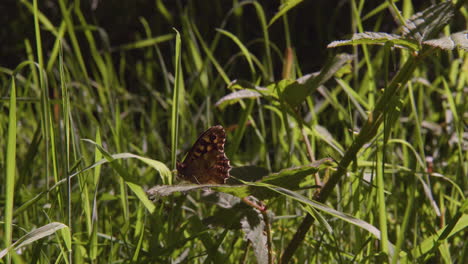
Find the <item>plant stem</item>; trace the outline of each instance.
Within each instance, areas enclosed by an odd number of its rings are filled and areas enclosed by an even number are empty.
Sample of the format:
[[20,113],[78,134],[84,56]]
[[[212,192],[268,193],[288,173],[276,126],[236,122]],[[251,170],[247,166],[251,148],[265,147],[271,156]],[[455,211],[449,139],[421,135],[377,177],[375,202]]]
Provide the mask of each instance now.
[[[332,191],[346,172],[348,167],[355,158],[357,154],[364,144],[371,140],[375,136],[378,129],[384,119],[384,113],[390,110],[394,105],[390,104],[391,100],[409,79],[418,64],[420,57],[410,57],[399,71],[385,90],[372,113],[369,115],[368,119],[362,128],[352,144],[339,163],[337,169],[323,187],[323,188],[316,192],[313,199],[323,203],[325,202]],[[301,244],[314,221],[313,217],[308,213],[291,240],[281,258],[281,263],[288,263],[299,245]]]

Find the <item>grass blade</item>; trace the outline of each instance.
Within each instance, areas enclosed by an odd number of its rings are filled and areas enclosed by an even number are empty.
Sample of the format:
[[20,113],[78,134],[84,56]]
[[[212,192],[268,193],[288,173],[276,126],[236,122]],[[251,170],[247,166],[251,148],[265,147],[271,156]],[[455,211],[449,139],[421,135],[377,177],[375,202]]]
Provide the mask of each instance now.
[[[6,248],[9,248],[12,244],[13,213],[15,190],[16,161],[16,136],[17,130],[16,107],[16,88],[15,75],[12,76],[10,95],[9,109],[8,126],[8,132],[6,158],[6,165],[5,198],[5,221],[4,219],[5,230],[4,241]],[[9,263],[11,259],[9,255],[7,262]]]

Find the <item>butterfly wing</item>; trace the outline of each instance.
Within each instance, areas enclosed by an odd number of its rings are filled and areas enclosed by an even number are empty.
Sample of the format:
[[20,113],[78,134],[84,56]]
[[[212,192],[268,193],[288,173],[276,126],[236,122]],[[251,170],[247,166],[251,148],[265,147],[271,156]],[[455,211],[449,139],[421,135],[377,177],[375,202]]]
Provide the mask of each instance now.
[[229,172],[231,168],[229,160],[226,156],[224,150],[224,146],[226,138],[226,134],[224,128],[219,125],[209,128],[206,132],[202,133],[193,146],[182,163],[177,164],[178,175],[183,179],[199,184],[223,184],[229,176]]

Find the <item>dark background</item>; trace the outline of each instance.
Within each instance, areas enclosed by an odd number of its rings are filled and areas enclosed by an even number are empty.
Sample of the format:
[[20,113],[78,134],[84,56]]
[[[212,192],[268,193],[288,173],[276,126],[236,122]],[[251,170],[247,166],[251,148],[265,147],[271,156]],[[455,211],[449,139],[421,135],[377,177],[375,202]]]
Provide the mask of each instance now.
[[[176,28],[183,33],[180,16],[187,13],[196,23],[206,40],[211,40],[235,1],[224,0],[220,1],[204,0],[198,1],[161,1],[172,15],[170,19],[164,16],[157,7],[157,1],[130,1],[114,0],[112,1],[80,1],[80,8],[89,24],[97,26],[106,32],[112,47],[138,40],[137,35],[143,36],[143,28],[138,18],[143,17],[150,23],[150,27],[154,36],[173,33],[172,28]],[[293,47],[298,55],[300,65],[304,72],[316,71],[323,62],[328,52],[326,45],[332,41],[345,38],[352,33],[352,26],[349,22],[351,13],[349,1],[304,1],[288,13],[290,33]],[[3,0],[0,4],[0,22],[1,26],[0,35],[1,42],[0,49],[0,66],[13,68],[26,59],[24,41],[27,37],[34,45],[34,23],[32,14],[21,1],[11,0]],[[241,40],[247,42],[261,36],[261,31],[259,27],[258,18],[252,5],[248,5],[239,16],[231,16],[225,29],[232,32],[242,32]],[[398,27],[389,12],[386,10],[377,16],[364,21],[364,29],[371,31],[375,30],[374,26],[378,24],[380,31],[390,32]],[[39,9],[57,28],[62,20],[62,16],[58,1],[38,1]],[[284,51],[285,41],[283,21],[279,19],[270,29],[271,41]],[[278,10],[280,1],[259,1],[266,13],[267,20],[271,19]],[[45,51],[50,50],[56,37],[48,32],[42,31],[43,47]],[[365,6],[364,15],[385,1],[369,1]],[[414,1],[415,6],[420,10],[429,5],[433,1]],[[231,56],[232,51],[222,49],[226,54],[216,54],[222,57]],[[280,70],[275,69],[275,74]],[[77,37],[83,38],[82,34]]]

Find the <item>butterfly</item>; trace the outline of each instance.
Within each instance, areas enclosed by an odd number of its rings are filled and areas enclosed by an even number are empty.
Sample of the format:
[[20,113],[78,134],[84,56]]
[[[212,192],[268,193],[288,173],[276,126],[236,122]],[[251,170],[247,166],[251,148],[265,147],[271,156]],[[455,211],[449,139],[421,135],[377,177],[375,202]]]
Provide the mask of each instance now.
[[177,162],[177,166],[178,176],[182,179],[198,184],[224,184],[229,176],[229,172],[231,168],[229,159],[226,156],[224,150],[224,146],[226,139],[226,134],[224,129],[221,125],[217,125],[210,128],[201,134],[187,154],[183,162]]

